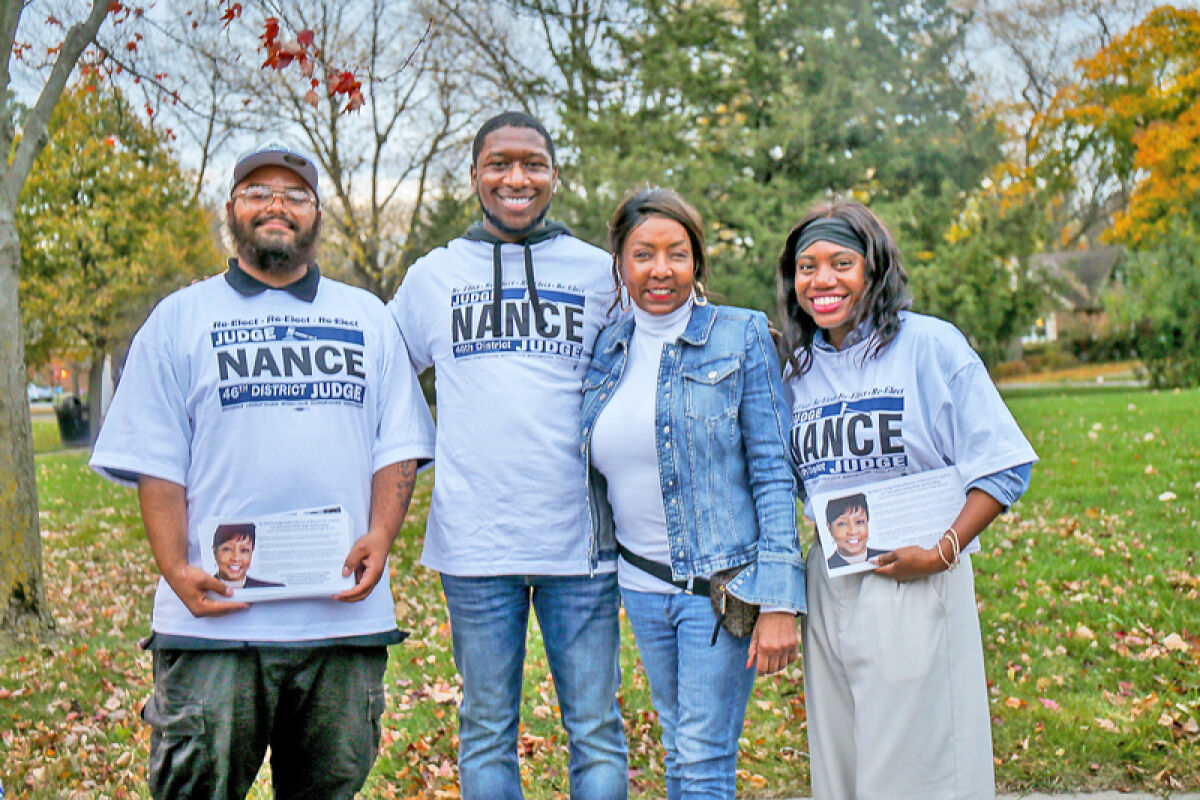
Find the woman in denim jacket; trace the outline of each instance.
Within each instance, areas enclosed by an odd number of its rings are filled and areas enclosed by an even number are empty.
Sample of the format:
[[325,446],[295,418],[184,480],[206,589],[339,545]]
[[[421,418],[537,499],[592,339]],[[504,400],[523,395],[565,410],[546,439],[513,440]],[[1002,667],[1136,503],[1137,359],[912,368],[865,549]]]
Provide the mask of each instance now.
[[[611,549],[615,535],[622,597],[650,683],[651,695],[663,730],[668,799],[734,798],[738,739],[755,674],[777,672],[797,657],[796,614],[805,611],[805,577],[796,521],[794,478],[786,457],[787,402],[783,399],[779,365],[763,313],[708,303],[700,286],[705,264],[703,227],[696,211],[672,191],[650,187],[625,198],[610,221],[610,245],[621,302],[632,300],[632,313],[599,334],[585,383],[581,433],[586,457],[594,553]],[[752,634],[738,638],[721,628],[706,591],[712,573],[743,567],[727,588],[733,596],[763,607]]]

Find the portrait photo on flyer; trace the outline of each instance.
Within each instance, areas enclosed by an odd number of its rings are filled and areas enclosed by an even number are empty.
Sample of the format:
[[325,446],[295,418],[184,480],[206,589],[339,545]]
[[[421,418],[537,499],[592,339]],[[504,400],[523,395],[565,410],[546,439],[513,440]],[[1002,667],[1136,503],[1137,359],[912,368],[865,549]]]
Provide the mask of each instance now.
[[[935,544],[963,507],[965,491],[957,468],[951,466],[850,488],[835,489],[812,497],[812,507],[830,577],[838,577],[874,569],[873,557],[909,545],[929,547]],[[979,551],[979,540],[974,540],[962,552],[969,553]]]
[[306,597],[327,597],[353,587],[353,576],[342,576],[342,567],[352,542],[349,519],[340,506],[297,510],[252,518],[205,520],[198,531],[203,569],[233,588],[232,600],[248,602]]

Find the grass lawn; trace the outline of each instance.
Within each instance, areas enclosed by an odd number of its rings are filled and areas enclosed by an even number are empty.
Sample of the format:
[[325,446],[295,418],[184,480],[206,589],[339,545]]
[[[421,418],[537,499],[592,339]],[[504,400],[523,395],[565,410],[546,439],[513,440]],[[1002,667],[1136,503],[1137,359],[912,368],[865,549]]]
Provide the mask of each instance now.
[[61,449],[62,445],[57,422],[54,416],[37,415],[32,418],[32,426],[33,444],[35,455]]
[[[1193,422],[1200,392],[1109,391],[1105,393],[1013,395],[1009,404],[1042,457],[1028,496],[988,532],[975,566],[993,713],[997,779],[1005,790],[1128,789],[1160,791],[1200,789],[1200,571],[1196,560],[1200,541],[1200,428]],[[59,628],[52,640],[24,642],[0,658],[0,778],[10,795],[44,798],[146,797],[145,776],[149,731],[135,716],[151,690],[148,658],[135,644],[147,632],[155,571],[141,532],[134,493],[106,483],[87,470],[83,451],[60,451],[38,456],[38,474],[48,593]],[[432,481],[424,476],[393,560],[393,585],[399,622],[413,637],[391,653],[383,746],[364,798],[457,798],[454,769],[457,681],[449,647],[449,631],[435,575],[415,565]],[[808,770],[801,668],[757,683],[741,744],[740,795],[764,798],[808,793]],[[567,797],[566,744],[535,625],[524,702],[521,763],[529,799]],[[656,723],[632,639],[626,631],[622,701],[630,744],[634,797],[664,797]],[[253,797],[268,798],[263,775]]]

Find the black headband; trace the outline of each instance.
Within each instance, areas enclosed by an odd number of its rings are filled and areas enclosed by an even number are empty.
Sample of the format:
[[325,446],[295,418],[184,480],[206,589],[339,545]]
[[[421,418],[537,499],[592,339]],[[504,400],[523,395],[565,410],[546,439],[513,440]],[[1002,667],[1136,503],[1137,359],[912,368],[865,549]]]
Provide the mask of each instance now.
[[839,217],[820,217],[807,224],[800,233],[795,245],[794,258],[798,259],[812,244],[818,241],[826,241],[849,248],[861,256],[866,257],[866,245],[849,223]]

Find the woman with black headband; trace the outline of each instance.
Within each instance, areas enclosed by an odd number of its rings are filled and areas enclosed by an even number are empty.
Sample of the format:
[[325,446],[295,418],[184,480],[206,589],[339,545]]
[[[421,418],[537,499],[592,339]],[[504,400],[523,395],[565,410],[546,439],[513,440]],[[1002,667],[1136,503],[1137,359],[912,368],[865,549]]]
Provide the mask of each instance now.
[[794,398],[790,450],[804,488],[807,515],[814,516],[810,497],[836,490],[844,494],[886,479],[955,465],[965,486],[962,509],[933,547],[905,546],[871,558],[875,570],[830,579],[818,540],[807,558],[808,615],[802,630],[813,796],[822,800],[914,799],[959,800],[994,797],[989,710],[970,555],[964,551],[989,523],[1025,492],[1036,457],[964,336],[947,322],[908,311],[907,279],[893,236],[872,212],[857,202],[839,202],[810,211],[790,232],[779,260],[781,300],[796,343],[788,382]]

